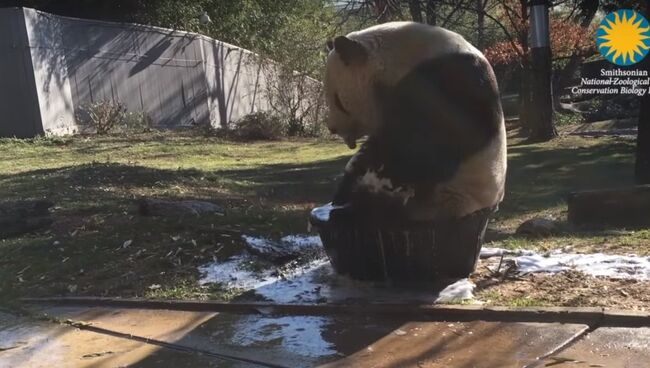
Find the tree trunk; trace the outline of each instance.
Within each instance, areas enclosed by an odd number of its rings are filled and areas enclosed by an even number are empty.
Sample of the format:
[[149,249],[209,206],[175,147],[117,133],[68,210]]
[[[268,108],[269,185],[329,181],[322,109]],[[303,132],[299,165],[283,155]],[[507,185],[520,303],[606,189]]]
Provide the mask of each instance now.
[[553,118],[553,109],[551,79],[552,70],[551,61],[552,54],[550,46],[548,11],[548,0],[533,0],[530,5],[531,7],[530,18],[531,40],[530,48],[531,52],[531,108],[529,116],[528,115],[531,129],[529,139],[532,141],[547,141],[557,136],[557,132],[554,125]]
[[[517,35],[519,44],[521,45],[523,54],[521,62],[520,77],[519,102],[519,120],[522,131],[525,135],[530,135],[530,124],[529,117],[531,92],[530,91],[530,73],[529,54],[528,31],[525,27],[520,29],[519,28]],[[523,19],[528,19],[527,0],[521,0],[521,14]]]
[[[559,112],[568,111],[562,104],[559,97],[560,97],[564,89],[569,86],[577,69],[584,60],[584,56],[580,54],[578,49],[576,47],[568,62],[561,71],[554,85],[553,94],[556,98],[553,100],[554,104],[554,110]],[[599,4],[598,0],[585,0],[584,4],[582,19],[580,25],[583,29],[587,29],[591,24],[597,12]]]
[[377,22],[380,23],[384,23],[388,21],[389,19],[390,11],[389,6],[389,2],[386,0],[375,0],[374,2],[375,10],[377,17]]
[[553,85],[553,96],[556,96],[553,100],[553,107],[555,112],[572,112],[572,110],[564,106],[561,102],[560,96],[563,94],[565,88],[569,86],[578,67],[580,66],[584,59],[583,55],[573,54],[563,69],[560,71],[558,76]]
[[484,0],[475,0],[475,4],[477,16],[477,43],[476,45],[479,50],[483,50],[484,46],[485,21],[485,15],[484,11],[485,5]]
[[[522,133],[529,135],[530,133],[530,83],[530,70],[528,40],[528,30],[524,28],[518,33],[519,42],[523,54],[521,64],[521,73],[519,85],[519,124],[521,125]],[[525,1],[522,5],[521,13],[524,18],[528,18],[526,5]]]
[[532,66],[531,71],[531,102],[529,119],[530,133],[529,137],[531,141],[547,141],[558,136],[553,120],[551,77],[551,51],[550,47],[540,47],[538,48],[531,48],[531,62]]
[[646,94],[641,100],[636,147],[635,174],[635,179],[638,184],[650,184],[650,95]]
[[530,72],[527,63],[524,63],[521,68],[520,73],[519,105],[519,120],[522,131],[525,134],[529,136],[530,132],[529,111],[530,107]]
[[419,2],[422,0],[409,0],[409,9],[411,17],[414,22],[418,22],[421,23],[423,22],[422,11],[421,3]]
[[[650,95],[648,94],[641,98],[638,125],[638,129],[636,147],[635,170],[635,179],[638,184],[650,184]],[[641,69],[650,70],[650,57],[646,57],[639,65]],[[645,12],[647,18],[650,13],[650,0],[645,1],[646,8]]]
[[437,3],[436,5],[437,0],[426,0],[426,11],[425,9],[427,24],[432,25],[436,25],[437,21],[436,12],[437,14]]

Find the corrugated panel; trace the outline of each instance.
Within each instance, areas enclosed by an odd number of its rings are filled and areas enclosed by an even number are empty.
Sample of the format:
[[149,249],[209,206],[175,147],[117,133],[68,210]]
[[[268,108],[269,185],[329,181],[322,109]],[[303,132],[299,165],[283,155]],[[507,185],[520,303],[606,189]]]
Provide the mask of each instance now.
[[158,29],[143,28],[139,29],[107,23],[98,23],[72,19],[66,19],[66,30],[64,40],[67,52],[68,67],[73,81],[73,97],[80,105],[90,102],[106,101],[121,102],[131,111],[147,113],[156,126],[168,128],[208,122],[207,94],[199,41],[196,36],[174,32],[162,32]]
[[[62,17],[27,9],[23,11],[2,9],[0,13],[0,67],[3,85],[0,91],[0,115],[4,120],[0,127],[0,134],[32,136],[44,130],[53,134],[64,134],[76,130],[74,118],[80,107],[92,102],[106,101],[121,102],[130,112],[145,112],[156,126],[168,128],[198,124],[222,125],[256,111],[269,109],[266,87],[269,79],[268,71],[274,71],[273,65],[262,68],[254,54],[246,50],[198,35],[153,27],[93,21]],[[16,73],[21,64],[26,72]],[[14,46],[22,39],[23,48]]]

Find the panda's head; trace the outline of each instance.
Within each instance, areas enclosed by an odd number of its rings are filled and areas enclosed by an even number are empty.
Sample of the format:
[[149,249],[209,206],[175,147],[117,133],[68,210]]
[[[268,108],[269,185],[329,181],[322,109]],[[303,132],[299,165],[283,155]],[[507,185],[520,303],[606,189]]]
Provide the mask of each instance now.
[[327,103],[329,107],[329,116],[327,122],[328,129],[334,134],[341,136],[349,148],[355,148],[357,140],[363,136],[371,133],[375,114],[374,99],[372,95],[373,91],[371,87],[373,75],[373,64],[370,59],[371,51],[360,42],[345,36],[340,36],[328,42],[329,55],[328,56],[324,83]]
[[429,60],[445,54],[471,54],[483,58],[482,54],[456,33],[441,28],[413,22],[389,22],[337,37],[328,43],[329,55],[328,55],[324,81],[326,97],[330,112],[327,125],[331,132],[342,137],[350,148],[354,148],[358,139],[365,135],[372,135],[381,123],[381,107],[377,97],[378,91],[387,86],[393,86],[423,61]]

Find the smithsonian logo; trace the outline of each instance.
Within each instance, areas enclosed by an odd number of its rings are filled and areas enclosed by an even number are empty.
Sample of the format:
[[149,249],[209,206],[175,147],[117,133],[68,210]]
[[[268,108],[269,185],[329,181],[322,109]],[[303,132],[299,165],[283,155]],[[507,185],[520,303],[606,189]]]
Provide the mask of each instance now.
[[650,25],[644,16],[633,10],[618,10],[607,15],[600,24],[596,34],[597,38],[596,42],[599,51],[609,62],[621,66],[627,66],[635,64],[647,56],[650,46]]
[[601,55],[610,63],[625,68],[604,68],[600,70],[600,75],[593,78],[581,77],[581,85],[572,88],[571,93],[579,95],[628,95],[643,96],[650,93],[650,80],[647,69],[628,68],[646,58],[650,50],[650,25],[647,19],[634,10],[622,9],[607,15],[602,21],[596,32],[596,44]]

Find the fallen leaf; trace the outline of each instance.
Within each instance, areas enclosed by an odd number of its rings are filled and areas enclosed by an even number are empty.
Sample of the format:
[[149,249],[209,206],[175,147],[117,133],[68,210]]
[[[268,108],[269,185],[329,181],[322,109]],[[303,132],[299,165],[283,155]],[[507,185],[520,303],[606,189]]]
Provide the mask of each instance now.
[[623,296],[627,297],[629,296],[629,292],[628,294],[625,290],[619,290],[619,291]]
[[105,355],[115,354],[111,351],[107,351],[105,352],[95,353],[83,355],[82,358],[89,359],[100,357],[101,357]]

